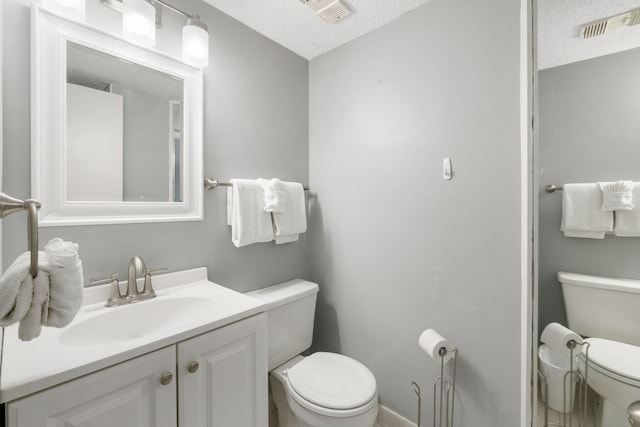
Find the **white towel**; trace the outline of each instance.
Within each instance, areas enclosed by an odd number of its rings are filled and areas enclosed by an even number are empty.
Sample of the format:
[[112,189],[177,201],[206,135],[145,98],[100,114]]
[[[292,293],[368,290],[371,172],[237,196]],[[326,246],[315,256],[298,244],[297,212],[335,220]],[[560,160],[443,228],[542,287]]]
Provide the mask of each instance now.
[[46,247],[44,252],[39,252],[39,264],[36,279],[30,276],[30,251],[20,255],[5,272],[0,280],[0,326],[7,326],[19,322],[18,336],[21,340],[28,341],[40,335],[42,326],[64,327],[75,317],[82,303],[83,283],[82,268],[77,252],[77,245],[54,238]]
[[267,212],[280,213],[284,213],[286,209],[286,193],[284,185],[281,180],[274,178],[269,180],[265,179],[258,179],[258,182],[262,185],[264,193],[263,194],[263,209]]
[[230,180],[232,186],[228,194],[231,198],[231,204],[228,203],[228,223],[230,223],[232,230],[232,241],[236,247],[240,247],[259,242],[268,242],[273,240],[274,235],[272,222],[270,213],[264,211],[263,206],[263,191],[262,187],[257,180],[237,179]]
[[43,321],[43,325],[61,328],[69,324],[73,319],[82,305],[83,289],[83,277],[82,264],[79,258],[77,244],[57,238],[52,240],[45,246],[46,262],[41,264],[41,268],[48,274],[50,279],[49,290],[48,312],[47,317]]
[[32,286],[33,292],[29,309],[23,318],[19,321],[18,336],[21,341],[29,341],[39,336],[41,332],[42,326],[47,324],[48,309],[49,303],[49,286],[50,284],[48,274],[39,268],[36,278],[32,279],[29,273],[25,279],[32,282]]
[[[640,236],[640,203],[637,203],[632,210],[616,211],[615,216],[615,224],[614,233],[616,236],[629,237],[635,237]],[[632,191],[633,199],[637,201],[640,200],[640,183],[634,182],[632,185]]]
[[632,181],[618,181],[614,182],[600,182],[598,183],[603,193],[603,201],[601,209],[604,211],[612,211],[629,210],[633,209],[632,185]]
[[[33,293],[33,282],[30,276],[30,252],[25,252],[18,257],[6,270],[2,275],[0,279],[0,327],[8,326],[18,322],[26,315],[30,307]],[[40,254],[45,255],[42,251]]]
[[306,210],[305,198],[303,185],[299,183],[287,182],[282,182],[286,196],[286,211],[283,213],[273,213],[273,224],[276,244],[280,244],[297,241],[300,233],[304,233],[307,229]]
[[597,183],[588,183],[584,184],[565,184],[563,188],[562,216],[561,229],[566,237],[571,237],[594,238],[603,239],[606,232],[613,231],[613,213],[601,210],[603,198],[601,189]]

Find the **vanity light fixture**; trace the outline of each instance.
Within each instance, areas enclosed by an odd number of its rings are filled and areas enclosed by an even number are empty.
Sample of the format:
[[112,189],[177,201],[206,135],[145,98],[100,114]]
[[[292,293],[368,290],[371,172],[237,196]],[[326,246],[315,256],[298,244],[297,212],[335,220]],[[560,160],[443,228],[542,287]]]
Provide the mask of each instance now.
[[123,36],[134,43],[146,47],[151,47],[155,45],[155,33],[156,11],[155,7],[146,0],[122,0],[123,27]]
[[182,30],[182,50],[183,60],[188,63],[199,68],[204,68],[208,66],[209,38],[207,25],[200,21],[198,14],[193,17],[188,18],[185,25]]
[[[155,44],[156,5],[159,5],[185,17],[186,21],[182,31],[182,55],[185,62],[200,69],[208,66],[209,58],[209,37],[207,25],[201,21],[198,15],[191,15],[160,0],[100,0],[101,4],[123,13],[123,33],[124,37],[139,45],[150,47]],[[70,0],[57,0],[61,1],[72,1]]]
[[85,20],[86,10],[86,0],[43,0],[43,5],[48,8],[58,11],[63,14],[75,19],[81,20]]

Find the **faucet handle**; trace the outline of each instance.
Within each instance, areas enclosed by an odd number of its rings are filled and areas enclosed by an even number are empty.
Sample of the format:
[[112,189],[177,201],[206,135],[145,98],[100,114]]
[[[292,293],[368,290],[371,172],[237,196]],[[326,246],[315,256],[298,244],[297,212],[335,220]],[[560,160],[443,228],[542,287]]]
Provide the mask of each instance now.
[[168,271],[167,267],[160,267],[162,268],[152,269],[146,268],[145,271],[144,281],[144,285],[142,293],[144,295],[151,295],[155,296],[155,292],[152,285],[151,276],[156,273]]
[[107,283],[111,283],[111,289],[110,296],[107,301],[105,305],[107,307],[112,307],[120,304],[120,301],[122,297],[119,286],[118,275],[117,273],[112,273],[110,276],[102,278],[94,278],[90,279],[90,284],[95,285]]
[[169,271],[167,267],[160,267],[162,268],[152,269],[146,268],[145,273],[145,275],[153,275],[157,273]]

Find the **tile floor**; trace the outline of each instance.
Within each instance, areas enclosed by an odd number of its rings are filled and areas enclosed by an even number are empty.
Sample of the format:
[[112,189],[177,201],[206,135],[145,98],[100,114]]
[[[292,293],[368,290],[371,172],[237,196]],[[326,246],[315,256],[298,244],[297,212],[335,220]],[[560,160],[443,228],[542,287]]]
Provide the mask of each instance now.
[[[541,398],[539,395],[537,410],[538,427],[561,427],[569,424],[569,415],[563,416],[563,414],[550,409],[548,412],[548,424],[545,424],[545,408]],[[594,392],[589,389],[587,396],[587,407],[585,424],[582,426],[579,423],[578,406],[576,405],[572,414],[571,425],[576,427],[595,427],[595,408],[597,397]]]

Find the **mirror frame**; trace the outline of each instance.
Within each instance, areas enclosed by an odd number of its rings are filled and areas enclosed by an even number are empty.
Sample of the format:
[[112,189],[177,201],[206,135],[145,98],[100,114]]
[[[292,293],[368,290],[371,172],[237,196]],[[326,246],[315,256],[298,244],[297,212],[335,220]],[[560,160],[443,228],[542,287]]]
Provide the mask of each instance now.
[[[157,50],[137,46],[120,37],[85,23],[70,20],[34,3],[32,7],[31,86],[31,195],[42,203],[39,215],[39,225],[44,226],[60,226],[129,223],[191,221],[203,220],[203,130],[203,72]],[[183,80],[184,143],[183,202],[136,202],[66,201],[66,50],[68,41],[147,67]]]

